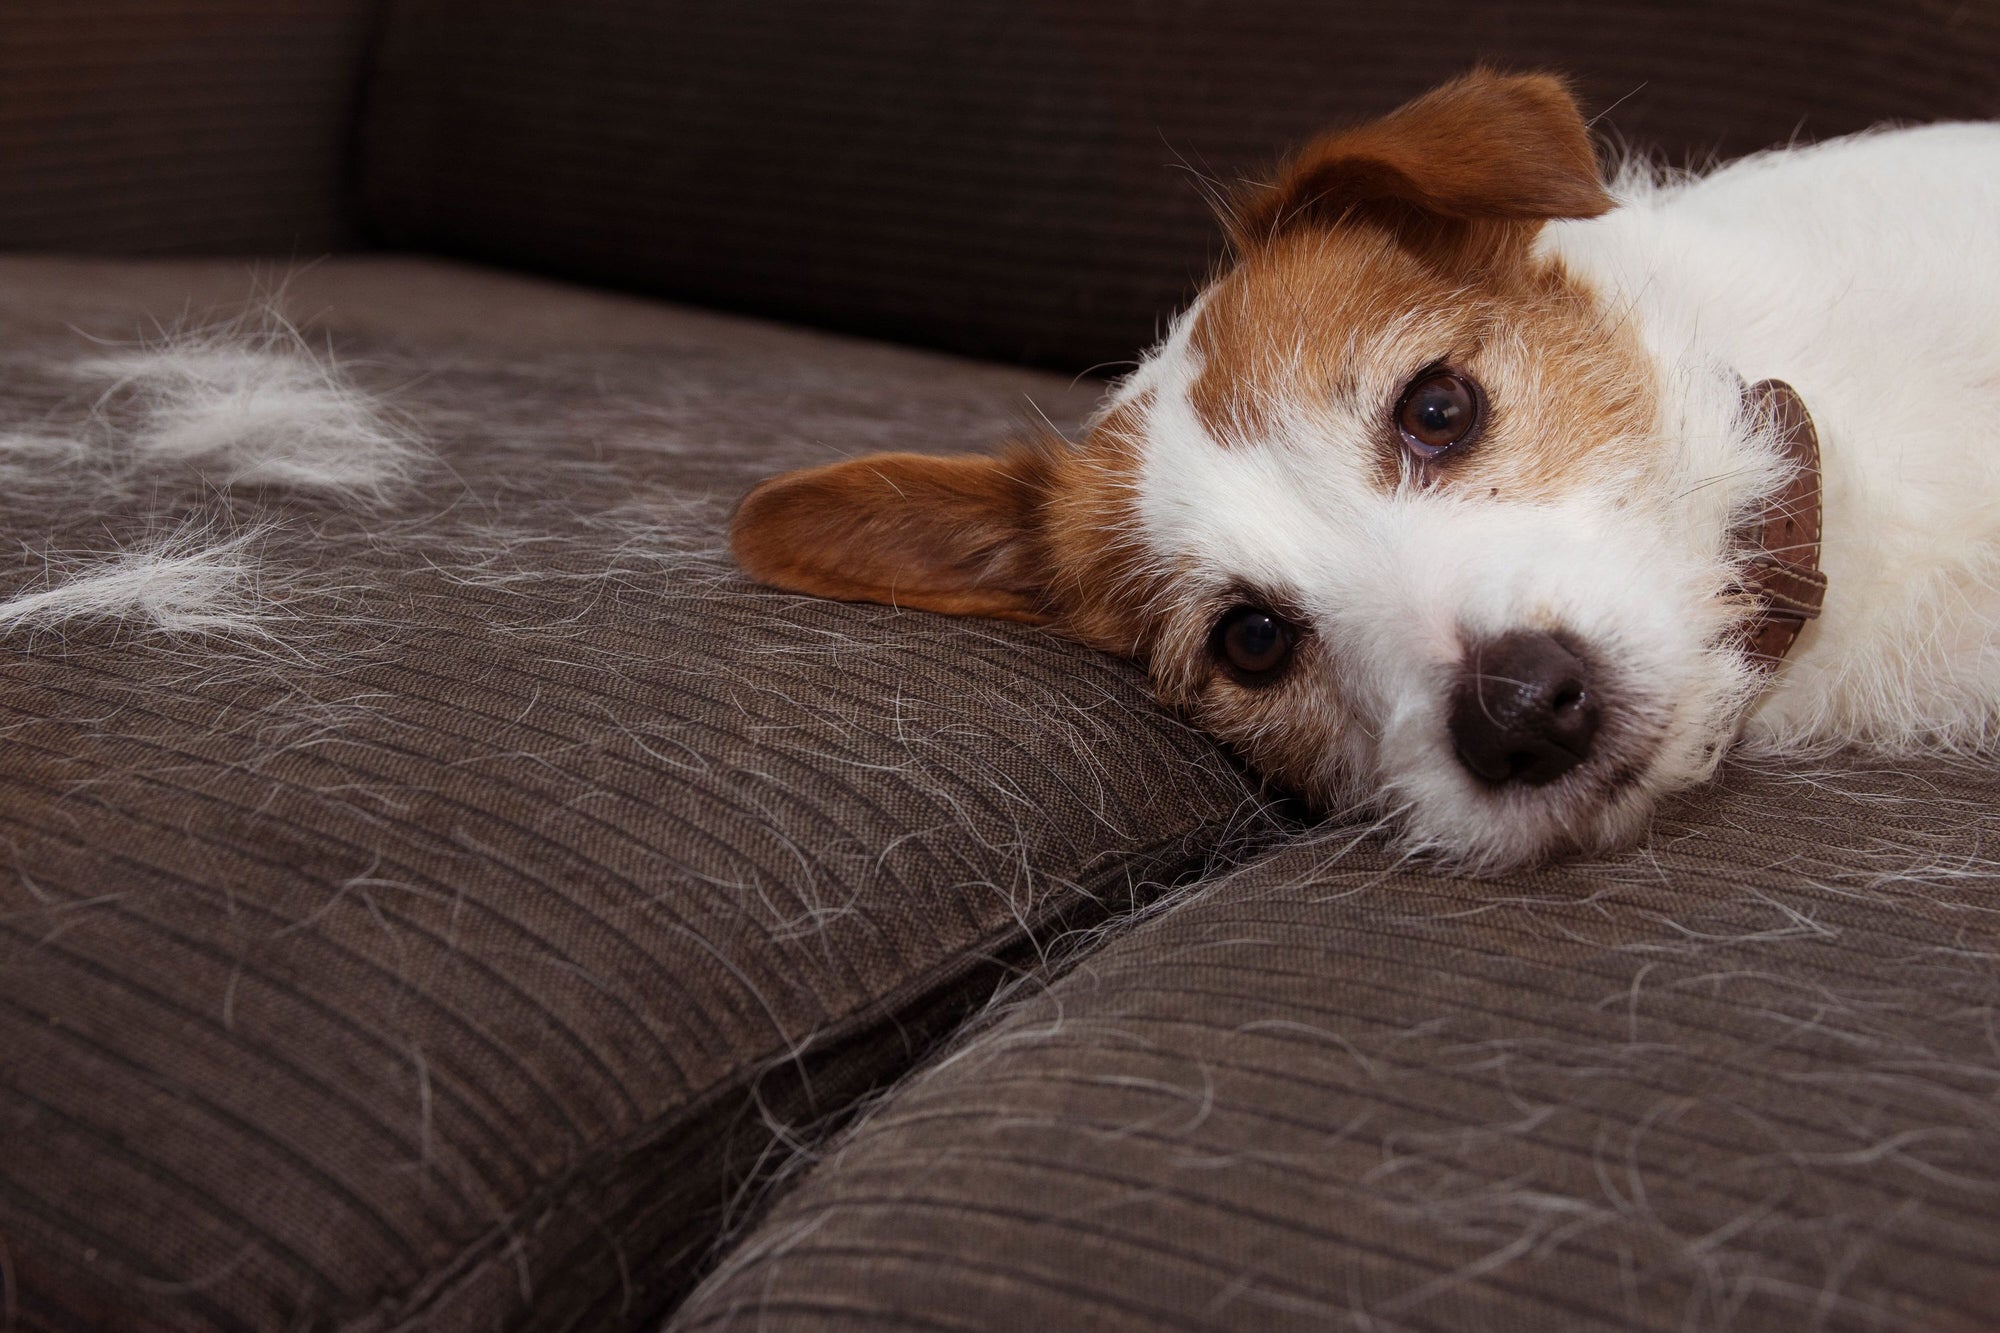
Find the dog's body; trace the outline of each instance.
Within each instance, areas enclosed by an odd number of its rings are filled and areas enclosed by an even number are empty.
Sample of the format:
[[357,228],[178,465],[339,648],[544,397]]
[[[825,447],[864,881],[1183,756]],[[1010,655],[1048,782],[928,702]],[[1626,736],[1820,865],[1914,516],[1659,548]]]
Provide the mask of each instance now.
[[[1750,158],[1683,186],[1622,188],[1621,207],[1595,220],[1553,223],[1543,237],[1547,250],[1613,304],[1627,304],[1663,380],[1695,406],[1699,391],[1674,379],[1701,363],[1789,381],[1811,409],[1822,440],[1826,541],[1821,561],[1833,593],[1747,721],[1750,740],[1766,746],[1865,741],[1897,748],[1982,741],[2000,711],[2000,125],[1947,125],[1872,134]],[[1684,478],[1691,486],[1753,465],[1727,455],[1699,462]]]
[[[1112,395],[1080,446],[1048,441],[992,459],[871,458],[766,482],[739,511],[735,548],[748,570],[769,582],[818,594],[1041,622],[1146,663],[1163,697],[1321,807],[1388,812],[1413,843],[1469,865],[1495,866],[1629,838],[1662,794],[1704,779],[1736,736],[1771,750],[1857,742],[1898,749],[1979,744],[2000,720],[2000,126],[1951,126],[1883,133],[1751,158],[1696,181],[1661,184],[1636,171],[1604,190],[1576,107],[1555,80],[1474,74],[1372,125],[1321,140],[1235,216],[1236,259]],[[1746,383],[1787,380],[1816,419],[1823,455],[1825,608],[1775,672],[1743,647],[1766,607],[1748,593],[1742,530],[1796,475],[1768,420],[1744,409]]]

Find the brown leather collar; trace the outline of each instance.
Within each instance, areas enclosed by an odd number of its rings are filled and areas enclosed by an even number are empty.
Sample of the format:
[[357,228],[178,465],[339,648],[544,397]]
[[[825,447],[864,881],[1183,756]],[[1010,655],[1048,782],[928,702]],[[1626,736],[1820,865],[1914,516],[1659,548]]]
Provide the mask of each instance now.
[[1808,621],[1820,615],[1828,580],[1819,568],[1822,517],[1820,451],[1815,426],[1798,393],[1782,380],[1766,379],[1744,389],[1745,410],[1772,431],[1791,470],[1790,477],[1764,508],[1734,534],[1736,548],[1747,554],[1742,590],[1755,596],[1761,606],[1758,615],[1744,630],[1744,645],[1755,665],[1774,672]]

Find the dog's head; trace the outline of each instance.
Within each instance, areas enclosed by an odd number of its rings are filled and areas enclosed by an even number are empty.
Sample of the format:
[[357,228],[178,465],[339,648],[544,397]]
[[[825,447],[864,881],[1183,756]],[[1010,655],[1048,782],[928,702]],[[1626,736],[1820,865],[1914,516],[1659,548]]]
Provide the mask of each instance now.
[[732,540],[742,566],[766,583],[829,597],[1042,623],[1146,664],[1162,697],[1273,778],[1326,809],[1376,808],[1418,845],[1480,867],[1617,842],[1637,829],[1659,794],[1707,776],[1756,679],[1733,639],[1748,612],[1730,593],[1732,499],[1703,486],[1728,420],[1687,424],[1688,404],[1634,328],[1537,245],[1545,223],[1609,210],[1585,124],[1559,80],[1474,73],[1374,123],[1322,138],[1234,212],[1234,260],[1112,395],[1082,442],[1039,441],[994,457],[877,456],[772,479],[743,501]]

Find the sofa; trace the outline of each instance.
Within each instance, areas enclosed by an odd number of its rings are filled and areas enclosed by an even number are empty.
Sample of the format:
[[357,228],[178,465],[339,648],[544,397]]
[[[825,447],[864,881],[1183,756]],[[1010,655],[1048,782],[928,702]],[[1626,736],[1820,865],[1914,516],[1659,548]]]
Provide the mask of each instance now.
[[[1622,853],[1470,880],[1404,857],[1378,829],[1316,820],[1153,702],[1141,672],[1032,628],[799,598],[747,583],[723,545],[734,500],[770,472],[873,450],[991,448],[1040,418],[1068,429],[1223,253],[1211,201],[1325,123],[1379,112],[1476,61],[1568,71],[1607,138],[1684,166],[1893,121],[2000,115],[2000,15],[1984,5],[1843,0],[1544,0],[1412,10],[1349,4],[611,0],[28,0],[0,9],[0,1044],[0,1330],[1236,1329],[1982,1329],[2000,1315],[2000,781],[1989,753],[1900,762],[1842,753],[1786,770],[1735,761]],[[260,462],[168,437],[130,369],[186,341],[225,362],[234,343],[328,375],[382,466],[341,480],[270,425],[244,427]]]

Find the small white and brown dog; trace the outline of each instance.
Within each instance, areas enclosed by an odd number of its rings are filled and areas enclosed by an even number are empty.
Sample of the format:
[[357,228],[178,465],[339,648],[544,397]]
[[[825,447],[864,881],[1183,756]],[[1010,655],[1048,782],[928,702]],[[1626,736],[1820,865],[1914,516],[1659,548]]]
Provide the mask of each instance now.
[[2000,125],[1935,125],[1774,151],[1686,180],[1630,168],[1604,183],[1585,121],[1560,79],[1474,72],[1370,124],[1319,139],[1233,212],[1233,258],[1103,405],[1081,442],[1035,440],[994,457],[879,455],[770,479],[744,500],[732,536],[739,563],[764,583],[828,597],[1038,623],[1146,665],[1162,699],[1321,809],[1384,815],[1414,847],[1479,870],[1630,840],[1661,796],[1708,778],[1731,742],[1782,754],[1850,743],[1901,751],[1981,745],[2000,719]]

